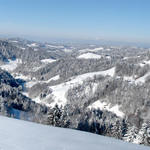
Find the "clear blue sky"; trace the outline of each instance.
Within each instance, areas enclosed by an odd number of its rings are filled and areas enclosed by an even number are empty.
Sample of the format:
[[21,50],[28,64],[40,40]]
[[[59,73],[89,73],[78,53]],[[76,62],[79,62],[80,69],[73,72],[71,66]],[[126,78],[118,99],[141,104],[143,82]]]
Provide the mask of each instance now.
[[65,38],[63,37],[72,38],[89,38],[96,39],[98,38],[112,40],[139,41],[146,42],[150,42],[150,0],[0,0],[0,34],[22,35],[42,37],[45,38],[52,37],[56,37]]

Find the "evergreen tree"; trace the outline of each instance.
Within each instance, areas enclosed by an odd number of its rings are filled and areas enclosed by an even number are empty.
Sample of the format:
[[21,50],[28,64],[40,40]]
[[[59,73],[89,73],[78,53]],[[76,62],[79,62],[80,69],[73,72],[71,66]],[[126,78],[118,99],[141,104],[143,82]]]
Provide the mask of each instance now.
[[60,107],[59,109],[59,106],[57,104],[53,107],[55,108],[53,108],[48,112],[47,123],[47,124],[59,127],[63,126],[61,124],[61,120],[62,112]]

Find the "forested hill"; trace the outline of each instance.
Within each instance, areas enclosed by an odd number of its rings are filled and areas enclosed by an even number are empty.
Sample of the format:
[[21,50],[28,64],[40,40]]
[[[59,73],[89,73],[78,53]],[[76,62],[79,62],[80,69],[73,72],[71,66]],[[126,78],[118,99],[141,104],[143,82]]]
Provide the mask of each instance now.
[[38,42],[17,38],[13,38],[9,39],[0,39],[0,114],[7,116],[54,126],[76,129],[112,137],[134,143],[141,144],[150,145],[149,138],[150,140],[150,72],[150,49],[146,48],[126,46],[112,46],[96,44],[96,45],[76,43],[46,43]]

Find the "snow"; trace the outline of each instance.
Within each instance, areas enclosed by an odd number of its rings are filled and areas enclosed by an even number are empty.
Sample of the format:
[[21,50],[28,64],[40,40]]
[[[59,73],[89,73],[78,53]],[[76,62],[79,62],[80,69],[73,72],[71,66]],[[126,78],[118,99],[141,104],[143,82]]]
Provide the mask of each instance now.
[[[53,80],[58,80],[60,77],[61,76],[57,75],[53,77],[46,81],[39,81],[35,78],[31,78],[31,76],[23,76],[25,75],[15,73],[14,75],[13,73],[14,78],[17,79],[21,79],[25,81],[24,86],[26,90],[26,88],[30,88],[36,84],[41,83],[48,83]],[[33,100],[39,103],[41,103],[41,101],[39,97],[38,97],[34,99]],[[28,97],[29,97],[29,95],[27,91],[25,90],[25,91],[21,93],[25,95]]]
[[64,46],[60,46],[47,44],[46,46],[50,48],[64,48]]
[[125,60],[129,59],[129,57],[124,57],[123,60]]
[[125,116],[124,113],[119,110],[120,106],[119,108],[119,105],[116,105],[110,108],[110,105],[108,105],[109,109],[108,107],[108,111],[110,111],[114,113],[118,116],[120,117],[124,117]]
[[72,49],[68,49],[66,47],[63,51],[67,53],[73,52],[72,51]]
[[146,61],[144,61],[141,63],[140,64],[141,67],[145,66],[146,64],[150,65],[150,60]]
[[[96,90],[98,85],[97,83],[93,83],[93,84],[85,87],[85,94],[87,95],[91,95],[91,93],[95,93]],[[91,88],[91,86],[92,86],[92,87]]]
[[64,84],[60,84],[55,86],[49,87],[54,91],[52,93],[54,101],[54,102],[49,105],[52,107],[54,107],[57,103],[59,106],[63,105],[64,106],[65,105],[67,101],[66,96],[67,91],[71,88],[68,82],[68,85],[66,85],[63,83]]
[[34,50],[35,52],[40,51],[36,48],[34,48]]
[[38,83],[38,81],[34,78],[32,78],[32,77],[28,75],[26,76],[22,74],[14,73],[13,76],[15,79],[21,79],[25,81],[25,82],[24,86],[28,88],[30,88],[34,85]]
[[92,109],[93,108],[97,109],[106,110],[114,113],[118,116],[123,118],[124,117],[124,113],[119,110],[119,105],[114,105],[116,106],[111,107],[111,105],[106,103],[107,102],[102,102],[99,100],[93,103],[93,104],[88,107],[88,108]]
[[25,91],[21,93],[27,97],[29,97],[29,93]]
[[150,75],[150,72],[149,72],[143,76],[139,78],[135,81],[136,84],[140,84],[145,83],[146,78]]
[[53,59],[48,58],[50,59],[45,59],[41,60],[41,62],[45,63],[48,64],[46,63],[51,63],[56,61],[57,60]]
[[99,47],[97,48],[92,49],[88,50],[91,51],[95,52],[105,49],[103,47]]
[[26,81],[27,80],[31,80],[31,77],[23,75],[24,74],[19,74],[17,73],[13,75],[15,79],[21,79]]
[[[113,77],[115,72],[115,67],[112,68],[104,71],[102,71],[87,73],[77,76],[71,77],[67,82],[59,84],[54,86],[51,86],[48,88],[52,89],[52,93],[48,95],[47,96],[45,99],[40,100],[39,96],[31,100],[41,103],[46,104],[47,106],[54,107],[56,103],[57,104],[60,106],[65,106],[66,102],[67,104],[66,94],[69,89],[73,87],[79,85],[77,84],[82,84],[84,80],[86,80],[88,78],[92,78],[96,75],[100,75],[107,76],[107,75]],[[48,83],[53,80],[59,80],[60,76],[58,75],[55,76],[46,81],[38,81],[35,79],[33,79],[29,76],[25,76],[20,74],[16,74],[14,77],[17,79],[22,79],[26,81],[27,82],[23,85],[27,88],[30,88],[36,84],[39,83]],[[50,104],[46,101],[52,96],[54,100],[55,101]],[[93,93],[96,90],[97,86],[97,84],[94,84],[93,87]],[[28,94],[25,90],[23,93],[24,94],[27,96],[28,96]],[[88,89],[85,90],[88,91]]]
[[88,49],[81,49],[80,52],[95,52],[100,51],[105,49],[102,47],[98,47],[93,49],[86,48]]
[[18,65],[22,63],[22,60],[20,59],[10,60],[9,58],[8,62],[6,62],[2,65],[0,65],[0,68],[7,71],[12,71],[16,69]]
[[92,53],[87,53],[83,54],[77,57],[77,58],[82,59],[100,59],[101,57],[101,55],[99,55]]
[[[113,77],[115,72],[115,67],[112,68],[104,71],[102,71],[87,73],[77,76],[71,77],[67,82],[52,86],[48,87],[51,89],[52,89],[52,93],[48,95],[47,96],[45,99],[40,100],[39,96],[31,100],[38,102],[38,103],[42,103],[50,107],[54,107],[56,103],[57,104],[60,106],[65,106],[66,102],[67,104],[66,94],[69,89],[73,87],[83,83],[83,81],[87,79],[88,78],[92,78],[96,75],[100,75],[107,76],[107,75]],[[25,76],[21,74],[16,74],[13,76],[17,79],[22,79],[26,81],[27,82],[23,85],[27,88],[30,88],[36,84],[39,83],[48,83],[53,80],[59,80],[60,76],[58,75],[55,76],[46,81],[39,81],[35,79],[30,77],[31,76]],[[48,97],[52,97],[54,100],[55,101],[50,104],[46,101],[50,98]],[[96,90],[97,86],[97,84],[94,84],[93,87],[93,93]],[[28,96],[28,94],[25,90],[23,93],[24,94],[27,96]],[[85,92],[89,90],[87,88]]]
[[141,84],[145,83],[147,77],[150,76],[150,72],[147,73],[143,76],[138,78],[133,76],[127,76],[129,77],[125,76],[124,75],[124,80],[130,82],[130,83]]
[[31,44],[27,44],[28,47],[37,47],[39,45],[37,43],[33,43]]
[[123,141],[108,137],[106,137],[90,133],[75,130],[53,127],[29,122],[10,118],[0,116],[0,150],[149,150],[150,148],[148,147],[135,144],[129,143]]
[[30,88],[39,82],[35,80],[30,80],[32,81],[28,81],[25,83],[25,87]]
[[[37,103],[42,104],[43,103],[44,105],[44,102],[42,102],[39,96],[37,97],[33,99],[31,99]],[[45,104],[49,107],[51,106],[49,104]]]
[[38,81],[35,79],[33,79],[29,81],[27,81],[25,85],[27,85],[25,86],[31,88],[32,86],[38,83],[48,83],[53,80],[57,80],[61,77],[58,75],[55,76],[46,81]]
[[63,106],[65,105],[67,101],[66,96],[67,91],[71,88],[78,85],[78,84],[82,84],[84,80],[86,80],[88,78],[92,78],[96,75],[101,75],[105,76],[109,75],[110,76],[114,76],[115,71],[115,67],[112,68],[104,71],[94,72],[88,73],[77,76],[70,78],[70,80],[64,83],[59,84],[54,86],[51,86],[48,88],[52,89],[52,94],[48,95],[46,98],[47,100],[49,96],[53,95],[54,102],[49,105],[52,107],[54,107],[56,103],[57,104],[60,106],[62,105]]
[[124,81],[127,81],[131,83],[135,83],[135,78],[132,76],[124,76]]
[[58,75],[55,76],[50,79],[50,81],[53,80],[57,80],[61,77]]
[[[28,97],[29,97],[29,94],[27,90],[26,89],[26,88],[30,88],[39,83],[48,83],[53,80],[59,80],[60,76],[58,75],[55,76],[46,81],[39,81],[35,78],[31,78],[30,76],[25,76],[21,74],[16,74],[18,73],[14,74],[13,75],[15,79],[21,79],[25,81],[24,86],[24,91],[21,93],[23,94]],[[44,103],[45,105],[45,103],[41,101],[39,96],[33,99],[32,100],[38,103]],[[46,104],[49,108],[50,105],[46,103]]]
[[10,42],[17,43],[18,43],[18,41],[14,41],[16,40]]
[[104,58],[111,59],[111,56],[107,56]]
[[19,47],[23,50],[25,50],[27,48],[21,47]]
[[59,80],[60,76],[58,75],[55,76],[46,81],[39,81],[42,83],[48,83],[53,80],[56,80],[54,81]]

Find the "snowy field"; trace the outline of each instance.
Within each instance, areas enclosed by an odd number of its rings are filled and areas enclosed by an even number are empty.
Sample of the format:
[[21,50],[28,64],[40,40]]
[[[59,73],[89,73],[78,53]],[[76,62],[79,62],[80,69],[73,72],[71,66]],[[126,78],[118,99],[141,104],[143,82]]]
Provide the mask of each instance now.
[[21,59],[11,60],[9,58],[8,62],[5,62],[5,64],[1,65],[0,68],[7,71],[12,71],[16,69],[18,65],[22,63],[22,60]]
[[77,57],[79,59],[100,59],[101,57],[101,55],[99,55],[92,53],[85,53]]
[[102,102],[99,100],[93,103],[93,104],[88,107],[88,108],[92,109],[93,108],[97,109],[106,110],[114,113],[118,116],[123,118],[125,114],[119,110],[119,105],[116,105],[112,107],[111,108],[110,104],[105,103],[107,102]]
[[68,129],[59,128],[28,122],[14,119],[0,116],[0,150],[149,150],[150,148],[148,147],[138,145],[124,142],[122,141],[111,138],[84,132]]

